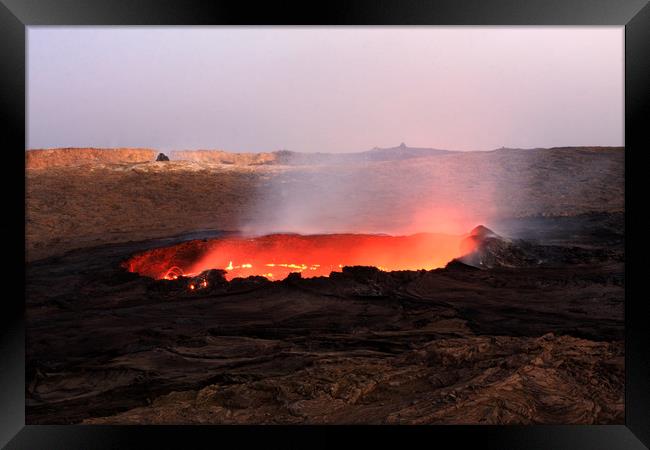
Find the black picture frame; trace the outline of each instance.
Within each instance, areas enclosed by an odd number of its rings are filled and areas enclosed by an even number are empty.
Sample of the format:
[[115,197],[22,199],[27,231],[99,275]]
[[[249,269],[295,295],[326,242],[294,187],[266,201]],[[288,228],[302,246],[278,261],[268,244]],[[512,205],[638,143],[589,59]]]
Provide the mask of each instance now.
[[[632,201],[642,204],[644,198],[632,188],[632,180],[641,180],[642,154],[649,151],[645,121],[649,117],[650,57],[650,9],[647,0],[462,0],[450,1],[340,0],[314,3],[294,1],[261,2],[222,0],[212,2],[192,0],[0,0],[0,55],[1,61],[2,161],[5,185],[3,200],[12,213],[0,222],[3,237],[9,237],[3,247],[3,276],[18,289],[2,299],[0,351],[2,365],[0,372],[0,444],[12,449],[194,448],[215,447],[233,439],[238,446],[260,438],[266,445],[314,447],[347,441],[351,434],[363,435],[365,447],[376,444],[417,445],[413,439],[423,439],[424,443],[459,448],[469,445],[489,448],[554,449],[640,449],[650,445],[650,376],[647,301],[642,285],[647,264],[633,263],[634,257],[644,255],[643,241],[631,241],[633,231],[647,229],[642,208],[633,206]],[[625,425],[599,426],[514,426],[334,427],[154,426],[25,426],[24,325],[24,277],[25,198],[24,181],[25,111],[26,27],[33,25],[262,25],[304,25],[625,25],[625,125],[626,293],[625,316],[626,346]]]

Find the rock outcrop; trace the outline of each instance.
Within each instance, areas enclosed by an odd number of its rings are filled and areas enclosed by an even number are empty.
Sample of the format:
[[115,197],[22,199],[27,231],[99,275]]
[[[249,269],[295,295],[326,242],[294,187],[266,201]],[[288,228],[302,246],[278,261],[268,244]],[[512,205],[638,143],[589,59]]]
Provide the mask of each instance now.
[[557,267],[572,264],[585,264],[596,263],[611,259],[622,259],[622,255],[618,255],[614,252],[604,249],[592,249],[570,246],[539,245],[520,239],[506,239],[486,227],[481,225],[474,228],[469,235],[461,244],[461,248],[474,249],[458,259],[461,263],[479,268],[488,269],[502,267],[508,268]]
[[154,160],[155,155],[155,151],[151,149],[141,148],[118,148],[114,149],[92,148],[58,148],[56,149],[43,149],[27,150],[25,156],[27,169],[45,169],[55,167],[61,167],[78,166],[87,164],[100,163],[107,164],[111,163],[115,164],[147,162]]
[[177,150],[172,152],[172,155],[175,160],[180,160],[193,161],[202,163],[225,164],[243,166],[254,165],[277,164],[277,157],[276,153],[265,152],[257,153],[241,153],[229,152],[221,150]]

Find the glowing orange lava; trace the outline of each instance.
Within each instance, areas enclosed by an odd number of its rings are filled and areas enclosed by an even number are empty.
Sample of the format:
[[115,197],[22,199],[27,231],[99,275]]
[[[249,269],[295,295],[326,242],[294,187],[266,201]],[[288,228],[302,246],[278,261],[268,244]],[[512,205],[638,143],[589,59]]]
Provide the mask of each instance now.
[[193,276],[209,269],[222,269],[227,271],[226,279],[230,280],[236,277],[263,276],[271,280],[283,280],[289,273],[298,272],[304,277],[328,276],[332,271],[340,271],[343,266],[373,266],[386,271],[431,269],[443,267],[451,260],[472,250],[461,244],[465,236],[425,233],[405,236],[350,234],[307,235],[279,234],[251,238],[233,237],[191,241],[168,247],[154,249],[135,255],[123,264],[129,271],[158,279],[175,279],[182,275]]

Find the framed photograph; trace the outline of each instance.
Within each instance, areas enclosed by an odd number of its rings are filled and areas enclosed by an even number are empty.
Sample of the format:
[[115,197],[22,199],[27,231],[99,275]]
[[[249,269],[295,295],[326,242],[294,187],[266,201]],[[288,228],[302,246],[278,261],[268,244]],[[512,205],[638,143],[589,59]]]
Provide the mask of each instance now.
[[228,440],[239,446],[262,438],[265,445],[306,447],[336,445],[358,434],[369,443],[400,445],[416,438],[457,447],[544,449],[644,449],[650,442],[646,297],[640,288],[646,264],[631,260],[645,251],[630,243],[632,229],[642,228],[631,182],[641,177],[648,106],[650,9],[646,1],[488,2],[342,2],[251,5],[232,1],[3,1],[0,6],[5,164],[9,178],[4,193],[13,212],[6,221],[3,295],[1,444],[7,448],[211,448]]

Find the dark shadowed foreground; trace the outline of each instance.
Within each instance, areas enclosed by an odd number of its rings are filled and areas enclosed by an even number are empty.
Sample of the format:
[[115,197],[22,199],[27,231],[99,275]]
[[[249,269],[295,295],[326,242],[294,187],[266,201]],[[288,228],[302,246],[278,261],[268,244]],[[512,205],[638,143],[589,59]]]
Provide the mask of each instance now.
[[305,279],[295,276],[274,283],[258,276],[226,282],[213,272],[210,287],[189,292],[183,279],[176,282],[159,281],[126,272],[119,264],[136,251],[206,236],[199,235],[88,248],[30,263],[27,269],[27,423],[374,423],[434,424],[486,423],[611,424],[624,422],[623,286],[622,215],[602,214],[578,217],[512,220],[499,226],[525,238],[527,229],[537,230],[534,241],[484,240],[472,257],[437,270],[388,272],[366,267],[351,267],[327,277]]

